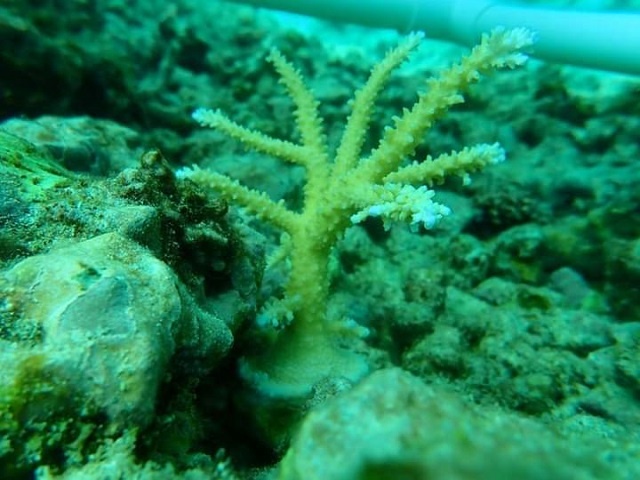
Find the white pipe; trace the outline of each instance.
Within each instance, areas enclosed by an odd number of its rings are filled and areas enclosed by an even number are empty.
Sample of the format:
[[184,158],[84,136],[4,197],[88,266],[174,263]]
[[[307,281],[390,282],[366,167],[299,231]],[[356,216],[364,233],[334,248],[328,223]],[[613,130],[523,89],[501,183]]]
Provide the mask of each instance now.
[[318,17],[335,21],[353,23],[380,28],[389,28],[401,31],[422,30],[430,37],[470,45],[477,43],[481,34],[497,26],[514,27],[525,26],[538,34],[533,54],[540,59],[632,74],[640,75],[640,13],[586,11],[523,6],[488,0],[230,0],[235,2]]

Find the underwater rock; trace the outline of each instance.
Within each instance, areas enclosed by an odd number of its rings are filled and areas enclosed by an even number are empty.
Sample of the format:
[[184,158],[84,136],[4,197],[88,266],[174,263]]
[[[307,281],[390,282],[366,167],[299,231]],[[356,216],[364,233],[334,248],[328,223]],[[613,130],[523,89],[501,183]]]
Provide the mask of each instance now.
[[616,451],[595,435],[584,435],[581,442],[568,443],[562,435],[535,421],[491,408],[470,405],[446,389],[426,385],[415,377],[398,369],[377,371],[356,387],[321,406],[305,419],[280,467],[279,480],[360,480],[376,478],[437,478],[451,480],[475,478],[516,478],[525,479],[548,478],[561,479],[632,478],[638,474],[638,466],[629,459],[617,470],[628,474],[617,474],[614,470],[616,461],[610,455]]
[[159,388],[163,385],[171,369],[172,358],[177,349],[183,348],[183,330],[196,327],[197,340],[190,340],[208,360],[219,358],[231,348],[232,336],[225,323],[210,313],[196,316],[192,301],[170,267],[156,258],[146,249],[116,233],[108,233],[85,241],[25,259],[0,274],[0,361],[3,366],[0,380],[0,478],[19,478],[38,465],[59,465],[62,458],[77,459],[91,452],[105,440],[134,429],[143,428],[153,422]]
[[136,131],[112,121],[87,117],[73,117],[69,118],[50,116],[43,116],[33,120],[27,120],[23,118],[12,118],[0,124],[0,129],[9,134],[15,135],[46,151],[62,165],[73,172],[85,172],[97,175],[104,175],[120,171],[128,167],[133,167],[141,154],[140,137]]
[[[127,168],[114,178],[97,178],[68,171],[53,159],[54,152],[0,129],[0,343],[0,478],[30,478],[36,467],[46,465],[55,471],[85,462],[106,443],[135,431],[147,438],[170,437],[165,443],[175,445],[178,435],[163,434],[186,416],[195,424],[202,424],[191,403],[184,407],[184,398],[196,398],[192,391],[230,351],[234,333],[255,309],[258,289],[264,265],[261,237],[245,224],[229,222],[226,204],[209,198],[188,182],[178,182],[168,162],[156,150],[143,155],[137,168]],[[219,383],[209,380],[215,397]],[[185,440],[185,445],[197,438],[195,433]],[[125,152],[120,158],[133,158]]]
[[[39,356],[41,369],[52,390],[63,388],[66,394],[59,397],[54,395],[42,399],[48,406],[41,405],[37,410],[59,410],[58,401],[66,402],[69,394],[86,412],[103,412],[112,423],[126,425],[144,425],[151,420],[156,392],[163,378],[167,364],[175,348],[172,332],[181,315],[181,302],[174,275],[168,267],[132,241],[112,233],[21,261],[0,278],[3,300],[0,312],[3,342],[13,342],[14,348],[3,352],[6,376],[11,377],[21,370],[20,364],[30,357]],[[4,378],[3,385],[14,383]],[[28,424],[30,418],[22,418]]]

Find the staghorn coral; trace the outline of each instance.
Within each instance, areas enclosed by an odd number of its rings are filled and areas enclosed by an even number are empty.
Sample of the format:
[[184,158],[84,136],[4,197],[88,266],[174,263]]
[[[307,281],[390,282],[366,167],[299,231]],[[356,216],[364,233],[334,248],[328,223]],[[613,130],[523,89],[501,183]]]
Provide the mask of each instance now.
[[399,66],[418,45],[422,35],[412,34],[373,68],[367,82],[355,95],[341,141],[333,156],[326,143],[317,102],[298,71],[275,49],[267,59],[273,64],[296,107],[295,116],[301,144],[275,139],[237,124],[220,111],[197,109],[192,116],[202,125],[213,128],[255,150],[304,167],[307,173],[302,210],[289,210],[283,201],[275,202],[264,193],[247,188],[227,176],[195,167],[182,169],[178,174],[211,190],[285,232],[280,258],[289,260],[290,268],[284,297],[270,303],[260,317],[264,325],[285,326],[269,348],[245,362],[243,373],[261,391],[271,396],[296,396],[308,394],[313,386],[326,379],[340,377],[355,381],[366,373],[367,365],[363,358],[339,346],[347,332],[356,332],[344,319],[332,318],[327,313],[329,290],[328,268],[331,251],[348,227],[369,217],[381,217],[387,229],[393,221],[406,221],[413,227],[421,225],[428,229],[449,212],[447,207],[434,201],[431,186],[452,175],[461,176],[466,183],[468,174],[504,159],[504,152],[498,144],[482,144],[451,153],[406,164],[406,159],[411,158],[427,130],[452,106],[463,102],[462,93],[482,75],[498,69],[521,66],[528,57],[520,51],[533,43],[533,35],[525,29],[497,29],[482,37],[480,44],[458,63],[428,81],[426,91],[419,94],[415,104],[393,119],[393,125],[386,128],[377,147],[367,154],[361,152],[367,134],[374,102],[395,68]]

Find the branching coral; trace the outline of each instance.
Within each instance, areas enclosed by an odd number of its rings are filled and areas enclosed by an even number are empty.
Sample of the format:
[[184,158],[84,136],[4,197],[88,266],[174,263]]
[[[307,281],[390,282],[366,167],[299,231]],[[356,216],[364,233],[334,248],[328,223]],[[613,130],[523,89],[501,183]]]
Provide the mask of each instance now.
[[442,217],[449,214],[449,209],[433,200],[434,192],[429,187],[448,176],[457,175],[466,180],[468,174],[504,159],[504,152],[498,144],[482,144],[437,157],[404,164],[414,154],[426,131],[452,106],[463,102],[462,93],[483,75],[497,69],[519,67],[528,57],[521,51],[533,43],[532,34],[525,29],[497,30],[483,36],[480,44],[458,63],[428,81],[426,91],[419,94],[415,105],[393,119],[393,125],[386,128],[377,147],[366,156],[361,151],[367,134],[374,102],[395,68],[399,66],[418,45],[422,35],[412,34],[374,67],[367,82],[355,95],[341,141],[333,157],[326,143],[317,102],[298,71],[275,49],[268,57],[295,104],[295,117],[301,140],[300,144],[275,139],[237,124],[220,111],[197,109],[192,116],[202,125],[213,128],[255,150],[304,167],[307,173],[303,209],[292,212],[282,201],[276,202],[263,193],[245,187],[229,177],[195,167],[182,170],[179,175],[213,190],[227,200],[240,206],[288,234],[286,254],[290,262],[290,270],[284,298],[265,312],[275,324],[287,317],[292,321],[280,335],[270,351],[246,364],[245,373],[268,393],[305,393],[316,382],[326,377],[339,376],[356,379],[366,371],[365,361],[337,346],[338,319],[328,318],[327,307],[329,292],[328,265],[331,251],[348,227],[369,217],[381,217],[387,228],[391,221],[403,221],[430,228]]

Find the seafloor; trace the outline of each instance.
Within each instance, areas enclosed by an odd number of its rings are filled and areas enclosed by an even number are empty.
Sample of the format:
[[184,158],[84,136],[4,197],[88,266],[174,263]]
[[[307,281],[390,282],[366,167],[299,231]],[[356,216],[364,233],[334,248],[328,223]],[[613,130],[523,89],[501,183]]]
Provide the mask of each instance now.
[[[220,108],[237,122],[277,138],[297,140],[292,104],[265,57],[274,45],[300,69],[319,100],[329,145],[336,146],[353,96],[374,64],[398,41],[398,34],[323,23],[287,23],[267,12],[217,1],[179,0],[7,0],[0,5],[0,478],[139,479],[628,479],[640,478],[640,109],[640,78],[530,60],[525,67],[484,78],[428,132],[415,158],[421,159],[478,143],[501,142],[508,161],[473,174],[468,186],[455,177],[436,187],[438,199],[453,211],[432,230],[413,231],[401,224],[386,230],[374,219],[350,228],[333,252],[330,311],[369,329],[360,347],[367,350],[373,372],[356,384],[335,378],[315,386],[304,403],[265,407],[238,373],[238,365],[260,345],[251,335],[262,307],[281,294],[287,268],[267,268],[280,234],[233,205],[175,176],[175,170],[195,164],[224,173],[297,209],[301,204],[304,170],[250,151],[216,131],[199,128],[190,115],[196,107]],[[466,49],[425,40],[409,62],[397,71],[377,103],[364,151],[374,148],[393,116],[412,105],[426,80],[466,53]],[[585,2],[592,6],[640,8],[637,3]]]

